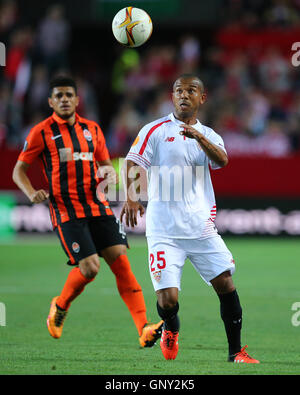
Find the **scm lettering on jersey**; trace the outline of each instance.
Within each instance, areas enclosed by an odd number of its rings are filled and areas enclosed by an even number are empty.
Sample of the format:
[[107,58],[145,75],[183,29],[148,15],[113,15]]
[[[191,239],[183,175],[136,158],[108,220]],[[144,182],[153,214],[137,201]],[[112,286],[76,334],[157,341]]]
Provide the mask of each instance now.
[[59,153],[60,161],[63,162],[72,161],[72,160],[76,161],[80,160],[87,161],[93,161],[93,152],[72,152],[70,148],[62,148],[64,149],[59,149]]
[[74,152],[73,155],[73,160],[82,160],[93,161],[93,152]]

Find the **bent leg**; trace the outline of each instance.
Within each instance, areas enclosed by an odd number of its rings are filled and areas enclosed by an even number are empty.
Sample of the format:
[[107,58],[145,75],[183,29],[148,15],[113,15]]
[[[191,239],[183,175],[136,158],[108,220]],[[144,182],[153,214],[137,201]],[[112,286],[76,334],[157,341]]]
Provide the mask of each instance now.
[[76,267],[71,270],[65,283],[62,292],[58,298],[56,303],[58,307],[64,310],[68,310],[73,300],[82,293],[86,285],[94,279],[98,272],[100,264],[99,263],[99,259],[97,253],[90,256],[79,261],[79,267]]
[[58,226],[56,232],[60,240],[62,246],[72,265],[78,265],[78,267],[74,267],[70,272],[60,295],[57,300],[57,306],[64,310],[69,309],[71,303],[84,289],[85,285],[92,281],[98,272],[100,264],[99,263],[99,258],[88,227],[86,218],[81,219],[75,219]]

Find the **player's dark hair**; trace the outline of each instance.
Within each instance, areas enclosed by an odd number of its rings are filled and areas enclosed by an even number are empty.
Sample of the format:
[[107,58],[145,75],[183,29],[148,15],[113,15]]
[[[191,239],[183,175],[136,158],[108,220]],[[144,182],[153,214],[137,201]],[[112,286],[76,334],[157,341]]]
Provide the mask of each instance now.
[[64,86],[64,87],[68,86],[69,87],[70,86],[74,88],[76,95],[77,93],[77,85],[75,81],[72,77],[64,75],[58,75],[51,79],[49,86],[49,97],[51,97],[53,89],[53,88],[58,87]]
[[202,92],[204,92],[204,85],[202,81],[196,74],[188,73],[183,73],[185,74],[181,74],[175,81],[173,87],[174,89],[176,82],[180,79],[194,79],[198,80],[200,87]]

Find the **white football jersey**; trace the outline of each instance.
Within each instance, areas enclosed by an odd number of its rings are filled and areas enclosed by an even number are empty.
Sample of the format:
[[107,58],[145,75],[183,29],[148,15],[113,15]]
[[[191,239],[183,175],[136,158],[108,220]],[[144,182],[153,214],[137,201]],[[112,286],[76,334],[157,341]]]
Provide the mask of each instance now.
[[[216,206],[214,193],[210,175],[209,166],[213,169],[217,169],[218,165],[209,160],[196,140],[180,135],[183,123],[175,118],[172,113],[167,116],[159,119],[146,125],[141,129],[126,158],[146,169],[148,174],[148,204],[146,214],[146,236],[160,236],[172,238],[189,239],[199,238],[206,233],[210,234],[216,214]],[[191,125],[213,143],[219,146],[226,152],[222,138],[210,128],[203,125],[197,120],[197,124]]]

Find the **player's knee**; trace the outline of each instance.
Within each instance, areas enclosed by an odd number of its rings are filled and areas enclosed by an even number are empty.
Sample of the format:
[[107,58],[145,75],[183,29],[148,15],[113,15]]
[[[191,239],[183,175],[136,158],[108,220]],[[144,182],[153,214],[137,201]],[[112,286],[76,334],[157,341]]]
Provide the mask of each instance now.
[[118,245],[117,256],[118,257],[122,255],[126,255],[127,253],[127,247],[124,245]]
[[89,279],[95,278],[94,277],[98,274],[100,265],[98,264],[100,263],[94,263],[94,262],[87,265],[85,273],[85,277]]
[[233,285],[226,283],[222,284],[218,284],[218,286],[214,287],[215,290],[217,294],[225,294],[233,292],[236,288]]
[[157,297],[157,302],[160,307],[165,310],[169,310],[174,308],[177,305],[178,301],[178,289],[175,287],[170,287],[172,288],[168,288],[156,291]]
[[229,273],[228,271],[223,273],[211,281],[213,287],[217,294],[224,294],[232,292],[236,289],[235,288],[230,271]]
[[109,266],[113,265],[116,261],[119,261],[122,256],[126,255],[127,251],[127,247],[124,245],[114,245],[116,246],[109,247],[101,251],[101,255],[102,255],[106,262]]
[[82,273],[86,278],[90,279],[94,278],[98,274],[100,266],[99,260],[98,256],[94,255],[86,258],[79,262],[80,269]]

